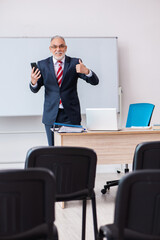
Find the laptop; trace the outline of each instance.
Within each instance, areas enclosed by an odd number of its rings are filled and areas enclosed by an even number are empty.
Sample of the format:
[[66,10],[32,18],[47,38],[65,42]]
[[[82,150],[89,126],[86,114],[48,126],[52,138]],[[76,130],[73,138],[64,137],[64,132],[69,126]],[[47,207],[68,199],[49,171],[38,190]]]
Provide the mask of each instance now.
[[86,108],[86,124],[87,130],[120,130],[118,126],[117,112],[116,108]]

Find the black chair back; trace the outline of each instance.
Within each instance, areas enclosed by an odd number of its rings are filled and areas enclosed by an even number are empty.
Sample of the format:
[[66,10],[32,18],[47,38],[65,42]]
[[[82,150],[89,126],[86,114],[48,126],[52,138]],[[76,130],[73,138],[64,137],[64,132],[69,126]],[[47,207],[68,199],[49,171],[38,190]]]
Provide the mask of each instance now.
[[54,173],[56,180],[56,201],[62,201],[83,200],[83,210],[82,233],[82,239],[85,239],[86,205],[86,200],[89,199],[92,201],[92,205],[94,226],[95,240],[97,236],[97,221],[95,195],[94,188],[96,171],[97,157],[96,153],[92,149],[81,147],[54,147],[50,146],[48,147],[36,147],[29,150],[26,157],[25,167],[30,168],[37,167],[46,168],[50,170]]
[[106,225],[100,228],[99,239],[103,239],[103,236],[110,240],[118,239],[119,240],[160,240],[160,170],[139,170],[125,175],[120,181],[116,198],[114,222],[114,224]]
[[69,200],[72,193],[71,200],[73,200],[73,195],[77,196],[79,198],[80,195],[82,195],[82,191],[86,195],[92,194],[95,182],[96,167],[97,159],[95,152],[91,149],[78,147],[37,147],[29,150],[26,157],[25,168],[33,168],[35,167],[46,168],[50,170],[54,173],[56,180],[56,201],[61,201],[65,200]]
[[154,141],[152,142],[143,142],[137,145],[134,153],[133,166],[133,170],[146,169],[160,169],[160,141]]
[[6,239],[10,240],[31,239],[58,239],[57,231],[54,224],[55,216],[55,209],[54,205],[56,188],[55,190],[55,179],[52,172],[44,169],[28,169],[26,170],[14,170],[0,171],[0,240],[4,240]]
[[116,202],[115,213],[115,225],[119,228],[119,233],[122,237],[124,234],[124,229],[126,229],[126,237],[139,236],[139,237],[144,234],[149,237],[153,240],[155,236],[160,239],[160,182],[160,170],[139,170],[125,176],[120,182],[118,189]]

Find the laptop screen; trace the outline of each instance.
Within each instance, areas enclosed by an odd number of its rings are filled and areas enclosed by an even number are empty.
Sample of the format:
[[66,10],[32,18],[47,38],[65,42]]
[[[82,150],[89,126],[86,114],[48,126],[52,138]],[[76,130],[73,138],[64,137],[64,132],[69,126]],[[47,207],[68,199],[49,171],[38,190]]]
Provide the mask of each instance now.
[[116,108],[86,108],[86,126],[88,130],[118,130],[117,117],[117,113]]

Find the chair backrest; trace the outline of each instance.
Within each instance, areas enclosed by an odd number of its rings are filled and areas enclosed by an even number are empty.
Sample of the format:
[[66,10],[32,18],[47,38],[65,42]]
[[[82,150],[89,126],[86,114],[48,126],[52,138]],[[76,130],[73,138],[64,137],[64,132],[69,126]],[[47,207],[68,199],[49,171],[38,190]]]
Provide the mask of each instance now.
[[[23,169],[19,170],[14,170],[0,171],[0,239],[6,239],[5,237],[9,237],[7,239],[23,239],[23,232],[26,239],[37,239],[43,236],[43,239],[49,239],[44,237],[46,233],[43,228],[46,223],[46,228],[53,228],[53,223],[55,219],[54,203],[55,201],[55,179],[52,172],[44,169],[28,169],[26,170]],[[32,229],[36,228],[36,234]],[[31,235],[34,234],[35,238]],[[42,226],[38,229],[38,228],[39,226]]]
[[127,118],[126,127],[130,127],[135,126],[140,127],[149,126],[151,119],[152,115],[155,105],[154,105],[150,103],[136,103],[134,104],[130,104]]
[[133,170],[144,169],[160,169],[160,141],[153,141],[151,142],[143,142],[137,145],[135,149],[133,161]]
[[[116,199],[115,212],[114,222],[119,232],[119,238],[117,239],[160,239],[160,170],[139,170],[125,175],[120,181],[119,185]],[[130,238],[124,237],[123,236],[125,228],[125,237],[128,233],[129,236],[138,236],[134,238]],[[148,236],[145,238],[145,233]],[[143,236],[144,238],[139,238]]]
[[47,147],[38,147],[30,149],[27,154],[26,159],[25,166],[26,168],[35,167],[40,167],[50,169],[54,173],[56,180],[56,201],[73,200],[73,196],[78,198],[78,196],[87,195],[92,194],[95,182],[96,167],[97,159],[97,155],[92,149],[80,147],[54,147],[51,146]]

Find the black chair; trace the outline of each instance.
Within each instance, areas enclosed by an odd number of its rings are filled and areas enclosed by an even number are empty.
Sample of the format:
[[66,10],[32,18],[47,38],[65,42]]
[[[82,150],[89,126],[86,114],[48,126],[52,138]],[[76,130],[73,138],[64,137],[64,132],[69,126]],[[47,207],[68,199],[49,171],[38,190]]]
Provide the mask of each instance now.
[[160,141],[153,141],[151,142],[143,142],[137,145],[134,153],[133,166],[133,170],[146,169],[160,169]]
[[160,177],[160,170],[155,170],[139,170],[129,173],[122,177],[119,184],[116,198],[114,219],[114,223],[105,225],[100,227],[98,237],[99,240],[106,238],[109,240],[160,240]]
[[82,240],[86,239],[85,238],[86,214],[86,202],[89,198],[92,202],[93,219],[94,227],[94,231],[95,239],[97,239],[97,231],[98,233],[97,225],[96,202],[94,189],[96,169],[97,157],[96,153],[92,149],[79,147],[37,147],[29,150],[26,157],[25,168],[41,167],[49,169],[53,172],[56,178],[56,201],[61,202],[77,200],[83,200],[82,217]]
[[[150,142],[143,142],[137,145],[135,149],[133,160],[133,163],[132,170],[145,169],[160,169],[160,141],[154,141]],[[101,190],[102,193],[105,194],[108,188],[109,190],[110,186],[115,186],[119,184],[119,180],[114,180],[116,181],[108,181],[106,185],[104,185],[104,189]]]
[[[135,104],[130,104],[129,107],[127,119],[126,124],[126,128],[128,128],[134,126],[134,127],[138,126],[142,127],[143,126],[149,126],[155,105],[150,103],[133,103]],[[111,186],[116,186],[119,184],[119,180],[115,180],[111,181],[107,181],[104,187],[101,191],[102,194],[105,194],[107,190],[109,190]],[[129,164],[126,164],[125,173],[129,172],[128,165]]]
[[58,240],[58,234],[55,224],[54,226],[55,216],[55,191],[56,193],[55,179],[52,172],[48,170],[44,169],[22,169],[20,170],[14,170],[0,171],[0,240]]

